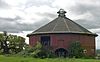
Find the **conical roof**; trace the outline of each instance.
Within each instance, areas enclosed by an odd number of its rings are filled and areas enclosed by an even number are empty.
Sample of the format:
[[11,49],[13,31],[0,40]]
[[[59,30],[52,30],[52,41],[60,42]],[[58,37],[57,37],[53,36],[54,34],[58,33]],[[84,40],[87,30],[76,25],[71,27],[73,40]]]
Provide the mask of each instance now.
[[45,25],[36,30],[30,34],[28,35],[40,34],[44,34],[57,33],[71,33],[84,34],[88,34],[95,35],[97,34],[94,34],[89,31],[83,27],[71,20],[65,16],[66,11],[65,11],[62,9],[60,9],[57,13],[59,14],[57,18]]

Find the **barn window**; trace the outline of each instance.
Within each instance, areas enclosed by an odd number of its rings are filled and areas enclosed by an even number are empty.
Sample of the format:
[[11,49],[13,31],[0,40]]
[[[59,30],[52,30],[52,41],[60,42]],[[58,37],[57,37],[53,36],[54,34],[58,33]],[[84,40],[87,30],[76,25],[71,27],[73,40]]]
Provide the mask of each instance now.
[[50,46],[50,36],[41,36],[41,44],[44,46]]

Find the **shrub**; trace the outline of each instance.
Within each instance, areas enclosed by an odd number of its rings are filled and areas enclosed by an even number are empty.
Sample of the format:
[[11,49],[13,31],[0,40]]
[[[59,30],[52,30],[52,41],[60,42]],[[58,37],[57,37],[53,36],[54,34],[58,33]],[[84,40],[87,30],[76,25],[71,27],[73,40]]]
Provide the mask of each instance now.
[[56,56],[51,52],[51,51],[46,48],[42,46],[40,42],[36,42],[38,43],[33,47],[26,46],[25,50],[22,51],[17,54],[18,56],[29,57],[42,58],[42,59],[45,58],[51,58]]
[[37,42],[37,44],[34,48],[33,54],[32,52],[33,57],[38,58],[50,58],[54,57],[54,55],[51,51],[46,48],[42,46],[40,42]]
[[98,55],[94,58],[99,59],[100,59],[100,54],[97,54]]
[[72,42],[69,47],[69,57],[72,57],[79,58],[84,56],[83,49],[81,46],[80,42],[76,41],[74,42]]

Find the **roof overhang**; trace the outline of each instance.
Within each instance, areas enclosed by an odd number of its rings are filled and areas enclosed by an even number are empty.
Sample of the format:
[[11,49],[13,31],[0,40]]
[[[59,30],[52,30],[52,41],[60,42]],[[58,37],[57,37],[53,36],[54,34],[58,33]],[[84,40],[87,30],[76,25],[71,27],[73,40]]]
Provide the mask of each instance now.
[[35,35],[39,35],[48,34],[74,34],[87,35],[91,35],[96,37],[99,36],[95,33],[88,33],[84,32],[86,33],[82,32],[37,32],[29,34],[28,33],[27,37]]

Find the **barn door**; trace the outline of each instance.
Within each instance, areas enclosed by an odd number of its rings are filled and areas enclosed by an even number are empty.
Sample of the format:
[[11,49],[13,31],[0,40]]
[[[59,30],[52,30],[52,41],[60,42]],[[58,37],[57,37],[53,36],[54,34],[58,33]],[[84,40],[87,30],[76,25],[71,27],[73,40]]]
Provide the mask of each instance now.
[[41,36],[41,44],[44,46],[50,46],[50,36]]

